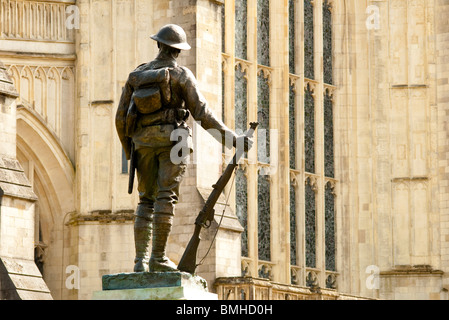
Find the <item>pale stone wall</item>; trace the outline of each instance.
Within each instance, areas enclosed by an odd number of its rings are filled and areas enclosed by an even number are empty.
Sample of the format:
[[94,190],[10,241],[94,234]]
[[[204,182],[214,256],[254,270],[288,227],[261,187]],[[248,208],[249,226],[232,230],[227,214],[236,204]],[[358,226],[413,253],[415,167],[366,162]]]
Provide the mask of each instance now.
[[448,136],[449,128],[448,126],[449,120],[449,27],[447,18],[449,14],[449,3],[446,1],[438,1],[435,5],[435,58],[437,65],[434,69],[436,85],[436,101],[437,111],[435,111],[438,118],[437,134],[436,138],[438,142],[438,170],[439,182],[438,187],[439,197],[438,197],[440,217],[439,218],[441,250],[441,268],[445,273],[443,276],[443,285],[448,291],[449,281],[447,274],[449,270],[449,216],[448,212],[449,204],[449,200],[448,196],[449,190],[449,182],[448,161],[449,151]]
[[0,142],[1,148],[0,153],[10,158],[15,158],[16,132],[16,106],[14,101],[10,101],[14,99],[12,98],[2,96],[0,102],[0,122],[1,126],[0,129],[2,133],[0,138]]
[[87,300],[91,299],[92,293],[101,290],[102,286],[102,276],[106,274],[112,274],[126,272],[131,272],[134,265],[134,243],[133,226],[132,221],[127,221],[123,220],[120,222],[115,221],[111,222],[101,221],[86,222],[82,221],[70,225],[70,231],[72,236],[74,248],[70,263],[78,267],[80,272],[79,285],[79,290],[73,290],[79,294],[71,296],[74,299]]
[[[38,208],[44,241],[48,245],[44,276],[55,298],[90,299],[92,292],[101,288],[101,274],[131,271],[134,256],[132,214],[137,204],[137,195],[127,195],[128,174],[121,174],[121,147],[114,128],[115,109],[129,72],[142,63],[152,60],[157,52],[156,43],[148,37],[167,23],[177,23],[185,29],[193,50],[181,53],[178,62],[192,70],[202,91],[216,115],[221,118],[221,69],[223,61],[227,86],[233,88],[234,59],[232,46],[221,56],[221,1],[162,0],[44,1],[56,18],[46,28],[23,20],[25,29],[20,29],[19,16],[15,12],[0,22],[0,57],[6,64],[20,94],[18,114],[1,103],[0,122],[0,144],[4,153],[13,158],[17,155],[39,199]],[[387,299],[447,299],[449,263],[449,223],[448,127],[449,53],[448,2],[435,0],[350,1],[332,1],[334,29],[335,137],[338,292]],[[289,175],[288,160],[288,69],[287,4],[271,1],[272,36],[270,82],[273,128],[279,130],[278,166],[272,180],[272,278],[285,284],[290,282],[288,205]],[[195,151],[183,182],[168,251],[170,258],[178,263],[193,230],[193,222],[222,170],[221,147],[209,134],[189,120],[194,130]],[[227,212],[208,257],[198,269],[212,290],[215,277],[240,276],[240,227],[231,209]],[[5,197],[1,228],[18,231],[30,249],[36,238],[36,221],[26,206],[18,200]],[[257,79],[256,47],[249,45],[249,63],[241,60],[252,80],[248,98],[251,119],[257,118]],[[68,31],[61,26],[66,6],[75,4],[81,13],[79,29]],[[66,266],[74,265],[80,270],[80,289],[66,288]],[[210,230],[204,231],[198,257],[204,256],[215,233],[221,211],[217,215]],[[369,266],[376,266],[380,273],[380,288],[370,288],[367,284]],[[316,106],[321,108],[324,87],[320,78],[322,65],[321,60],[317,64]],[[8,1],[26,16],[40,1]],[[379,29],[366,24],[370,14],[365,10],[371,5],[378,7]],[[255,1],[249,1],[252,13],[248,22],[248,35],[254,35],[257,22]],[[234,96],[225,94],[226,120],[232,125]],[[226,0],[226,28],[233,30],[235,13]],[[323,143],[322,110],[317,108],[317,141]],[[11,252],[17,244],[7,243],[1,232],[2,252]],[[257,252],[256,229],[249,231],[252,252]],[[19,118],[17,138],[13,128],[4,126]],[[321,28],[321,14],[318,9],[315,19],[318,35]],[[323,192],[319,190],[317,210],[322,212]],[[255,200],[256,187],[250,184],[248,197]],[[316,37],[317,56],[321,54],[322,39]],[[258,168],[250,167],[248,175],[254,181]],[[34,259],[19,246],[16,254]],[[323,147],[318,145],[316,157],[323,160]],[[233,32],[226,32],[226,43],[232,44]],[[304,78],[296,81],[298,91],[304,87]],[[252,263],[252,274],[257,276],[258,264]],[[253,200],[247,209],[256,213],[256,206]],[[316,252],[321,256],[318,265],[323,268],[323,252]],[[325,181],[321,175],[316,181],[321,187]],[[5,10],[7,1],[1,0],[0,9]],[[323,0],[315,0],[315,6],[320,7]],[[317,238],[322,242],[323,234],[321,230]],[[302,185],[303,173],[297,173]],[[318,223],[323,224],[323,217],[318,217]],[[305,205],[302,198],[298,207]]]
[[0,247],[0,256],[10,257],[28,260],[34,260],[34,201],[25,200],[8,196],[4,196],[1,204]]
[[[440,80],[439,70],[444,70],[444,58],[437,58],[445,41],[438,33],[445,24],[440,2],[426,1],[353,1],[341,15],[337,14],[336,54],[338,87],[338,120],[340,165],[338,170],[341,174],[340,227],[338,233],[341,256],[350,263],[340,261],[341,276],[339,290],[365,296],[389,299],[447,299],[442,281],[444,268],[442,263],[445,249],[440,241],[440,228],[444,210],[441,205],[445,196],[439,185],[444,185],[444,157],[441,153],[448,143],[442,134],[445,121],[445,104],[438,93],[444,80]],[[367,24],[367,20],[372,12],[365,11],[370,4],[378,8],[379,28]],[[380,272],[380,286],[369,287],[370,265]],[[417,273],[416,268],[423,268]]]

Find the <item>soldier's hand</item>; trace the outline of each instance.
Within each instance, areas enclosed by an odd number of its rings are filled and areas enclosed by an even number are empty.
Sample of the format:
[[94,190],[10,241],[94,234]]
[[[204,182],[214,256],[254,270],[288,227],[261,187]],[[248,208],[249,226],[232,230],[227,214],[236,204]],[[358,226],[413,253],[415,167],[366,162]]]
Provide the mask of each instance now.
[[250,150],[252,148],[253,142],[252,138],[247,137],[244,135],[242,135],[235,138],[234,147],[241,150],[242,146],[245,151],[246,152]]

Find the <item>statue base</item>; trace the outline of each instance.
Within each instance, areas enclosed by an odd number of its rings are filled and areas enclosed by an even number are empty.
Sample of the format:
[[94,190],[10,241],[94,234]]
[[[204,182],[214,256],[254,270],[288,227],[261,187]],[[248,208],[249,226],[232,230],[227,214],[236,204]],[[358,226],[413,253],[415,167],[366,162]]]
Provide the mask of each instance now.
[[207,283],[203,278],[183,272],[138,272],[136,273],[125,273],[106,275],[102,276],[102,291],[97,291],[93,293],[92,300],[218,300],[218,295],[208,292]]

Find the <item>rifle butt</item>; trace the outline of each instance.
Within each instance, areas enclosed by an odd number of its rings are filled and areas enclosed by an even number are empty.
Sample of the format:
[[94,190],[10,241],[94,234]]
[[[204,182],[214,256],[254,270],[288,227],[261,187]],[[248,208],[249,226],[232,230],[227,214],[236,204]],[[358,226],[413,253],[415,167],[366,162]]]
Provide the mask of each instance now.
[[201,226],[195,224],[195,229],[193,234],[188,244],[180,261],[178,266],[178,270],[189,273],[193,275],[195,272],[196,266],[196,259],[198,247],[201,239],[200,236]]

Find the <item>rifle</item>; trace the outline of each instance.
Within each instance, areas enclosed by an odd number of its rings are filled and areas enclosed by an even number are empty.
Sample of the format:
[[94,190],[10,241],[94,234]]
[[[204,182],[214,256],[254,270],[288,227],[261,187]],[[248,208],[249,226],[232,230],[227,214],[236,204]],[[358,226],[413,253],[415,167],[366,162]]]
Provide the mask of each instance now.
[[[201,239],[200,234],[202,228],[208,229],[213,221],[215,213],[214,207],[221,193],[233,174],[234,170],[238,165],[239,160],[245,151],[242,149],[236,148],[236,153],[231,161],[227,166],[223,174],[213,186],[213,190],[209,196],[203,208],[198,215],[195,221],[195,227],[194,232],[187,246],[178,266],[178,270],[194,274],[195,270],[197,266],[196,261],[197,250]],[[245,134],[246,138],[251,138],[258,125],[259,124],[254,122],[250,124],[250,129]]]
[[128,194],[132,194],[133,189],[133,185],[135,176],[136,162],[135,151],[135,147],[134,142],[131,141],[131,147],[130,164],[129,179],[128,190]]

